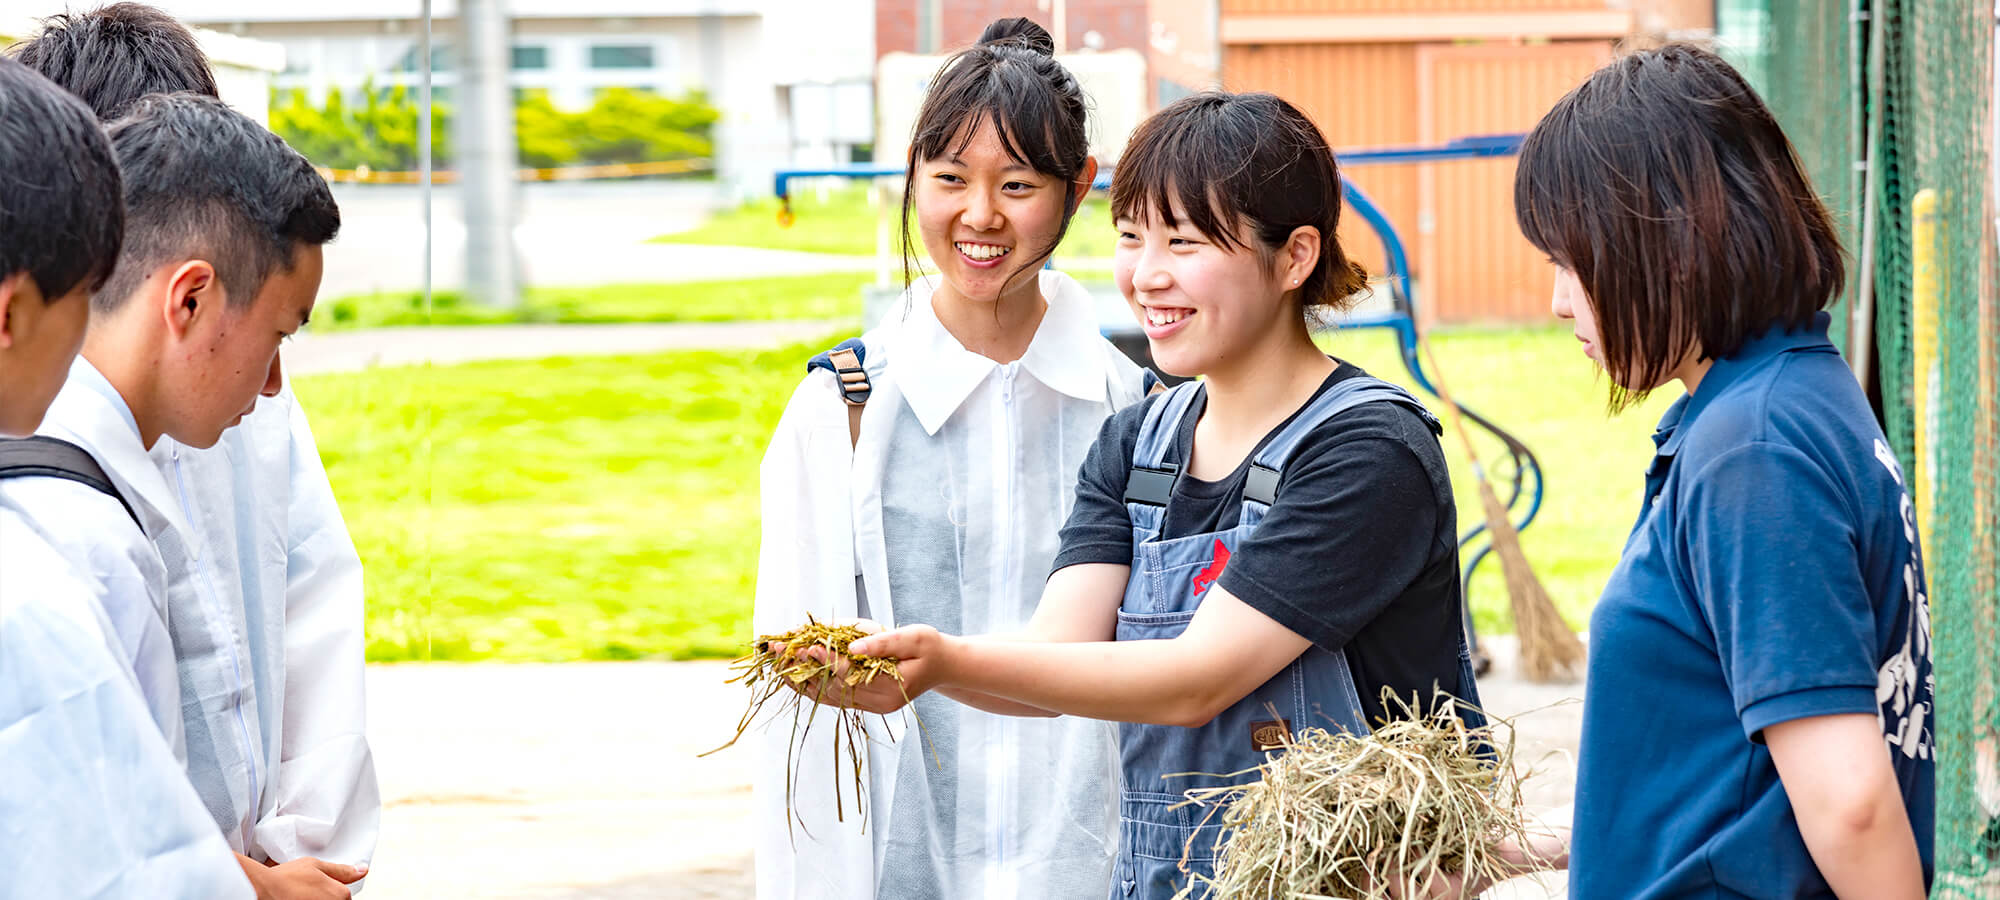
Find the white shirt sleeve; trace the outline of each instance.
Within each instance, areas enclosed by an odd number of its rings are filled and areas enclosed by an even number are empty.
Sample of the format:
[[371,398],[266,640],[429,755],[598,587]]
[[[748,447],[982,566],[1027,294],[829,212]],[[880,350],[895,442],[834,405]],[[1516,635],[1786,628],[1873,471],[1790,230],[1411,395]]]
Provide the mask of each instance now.
[[0,554],[21,568],[0,575],[0,773],[0,865],[7,897],[93,897],[250,898],[252,889],[134,687],[129,673],[107,644],[98,611],[75,608],[95,606],[94,592],[80,580],[55,571],[65,563],[52,552],[44,558],[27,558],[19,542],[26,534],[12,534]]
[[11,478],[5,491],[18,508],[32,512],[28,524],[72,566],[97,585],[96,599],[109,622],[111,640],[135,675],[141,699],[175,759],[185,765],[187,755],[178,668],[167,622],[167,572],[156,548],[117,500],[80,483],[52,477]]
[[[808,612],[821,620],[852,618],[856,610],[856,567],[849,488],[852,453],[846,413],[830,372],[814,371],[799,386],[779,421],[760,469],[762,527],[752,633],[780,633],[804,624]],[[769,714],[742,738],[754,746],[753,830],[757,837],[755,861],[757,900],[874,900],[874,859],[871,835],[861,832],[851,781],[844,785],[845,822],[835,821],[831,717],[820,717],[806,742],[793,753],[790,721],[770,721]],[[787,783],[804,829],[789,821]]]
[[284,647],[285,691],[279,762],[274,782],[275,802],[253,829],[254,844],[275,861],[311,856],[349,865],[371,861],[379,833],[380,797],[372,755],[365,733],[363,586],[361,563],[338,508],[305,416],[295,401],[291,407],[291,468]]

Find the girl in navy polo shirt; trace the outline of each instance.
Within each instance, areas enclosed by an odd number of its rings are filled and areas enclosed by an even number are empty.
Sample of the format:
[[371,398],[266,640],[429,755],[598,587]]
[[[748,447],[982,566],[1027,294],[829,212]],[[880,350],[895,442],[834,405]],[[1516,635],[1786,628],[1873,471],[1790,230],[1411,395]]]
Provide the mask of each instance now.
[[[1662,417],[1637,521],[1593,615],[1573,841],[1568,851],[1572,896],[1588,898],[1922,898],[1930,879],[1933,811],[1933,704],[1927,597],[1910,496],[1862,390],[1827,337],[1827,307],[1843,286],[1842,252],[1829,219],[1774,118],[1738,73],[1711,52],[1673,44],[1612,62],[1559,102],[1528,138],[1518,165],[1515,208],[1522,231],[1559,268],[1552,306],[1609,376],[1613,411],[1673,383],[1686,392]],[[1536,848],[1559,865],[1562,848]]]

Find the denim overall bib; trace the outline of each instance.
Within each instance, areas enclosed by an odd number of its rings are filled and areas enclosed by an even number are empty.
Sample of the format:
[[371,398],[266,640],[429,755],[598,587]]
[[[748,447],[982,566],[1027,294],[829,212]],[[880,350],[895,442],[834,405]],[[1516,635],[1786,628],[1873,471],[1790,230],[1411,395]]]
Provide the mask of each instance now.
[[[1221,815],[1213,806],[1184,805],[1188,789],[1244,784],[1259,778],[1255,771],[1288,736],[1310,727],[1364,734],[1369,730],[1345,655],[1314,645],[1269,681],[1200,728],[1124,723],[1119,730],[1125,787],[1121,804],[1121,848],[1111,890],[1112,900],[1168,900],[1196,874],[1212,876]],[[1418,400],[1397,386],[1366,376],[1343,379],[1317,397],[1256,454],[1245,482],[1239,525],[1227,531],[1158,540],[1178,468],[1163,459],[1201,386],[1191,381],[1175,388],[1149,408],[1136,443],[1125,500],[1133,530],[1131,575],[1117,618],[1117,640],[1170,639],[1183,632],[1241,540],[1255,529],[1275,499],[1280,473],[1289,456],[1312,429],[1334,415],[1365,402],[1400,402],[1418,411],[1436,430],[1435,421]],[[1469,651],[1461,632],[1459,676],[1466,702],[1477,703]],[[1470,726],[1477,714],[1460,709]],[[1208,892],[1197,885],[1192,895],[1202,899]],[[1190,873],[1179,871],[1184,854]],[[1188,772],[1210,774],[1166,778]]]

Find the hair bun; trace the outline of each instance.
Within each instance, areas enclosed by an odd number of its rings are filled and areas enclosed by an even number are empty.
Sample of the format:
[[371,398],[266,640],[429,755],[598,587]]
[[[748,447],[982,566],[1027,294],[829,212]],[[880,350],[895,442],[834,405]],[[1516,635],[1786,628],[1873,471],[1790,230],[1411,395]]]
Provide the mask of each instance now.
[[1053,57],[1055,49],[1053,38],[1045,28],[1025,17],[1011,17],[995,20],[982,32],[978,44],[983,45],[1009,43],[1031,49],[1045,56]]

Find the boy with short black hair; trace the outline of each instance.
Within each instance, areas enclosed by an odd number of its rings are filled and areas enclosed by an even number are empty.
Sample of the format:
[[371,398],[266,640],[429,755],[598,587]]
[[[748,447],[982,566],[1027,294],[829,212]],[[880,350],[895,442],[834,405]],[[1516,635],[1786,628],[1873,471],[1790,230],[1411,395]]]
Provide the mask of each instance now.
[[[104,584],[85,577],[39,534],[5,492],[0,492],[0,735],[0,866],[9,896],[55,897],[96,896],[247,897],[250,891],[137,689],[134,674],[104,612]],[[89,319],[89,294],[111,275],[124,232],[119,176],[108,142],[86,106],[12,59],[0,59],[0,438],[17,439],[37,428],[69,370]],[[0,441],[0,466],[17,450],[41,450],[41,441]],[[127,601],[147,605],[144,593]]]
[[[168,553],[166,575],[177,599],[168,618],[183,680],[197,687],[185,712],[189,770],[203,801],[233,848],[256,861],[316,857],[363,864],[374,854],[381,803],[364,726],[362,571],[305,417],[289,387],[281,384],[211,448],[199,449],[166,433],[148,454],[184,508],[196,553]],[[108,117],[125,110],[145,94],[187,91],[214,97],[216,82],[194,36],[170,15],[140,3],[118,3],[94,11],[47,18],[42,33],[13,51]],[[252,242],[210,260],[227,280],[233,267],[266,268]],[[124,297],[133,287],[123,270],[106,297]]]
[[[143,97],[108,132],[124,177],[125,243],[112,277],[93,298],[93,322],[77,359],[40,432],[86,448],[131,504],[144,531],[96,503],[102,495],[70,480],[16,478],[5,484],[49,542],[93,563],[92,574],[114,579],[130,574],[125,561],[155,547],[170,574],[165,590],[186,724],[191,780],[214,814],[214,796],[255,790],[270,754],[243,758],[247,772],[200,760],[196,754],[261,738],[269,749],[280,722],[258,719],[257,683],[232,673],[271,655],[243,652],[274,634],[233,634],[210,614],[179,622],[181,611],[214,610],[216,586],[234,574],[224,553],[191,524],[182,504],[184,484],[171,485],[147,450],[169,435],[188,447],[210,447],[280,385],[279,343],[306,322],[316,298],[322,263],[321,246],[338,233],[339,213],[326,184],[305,160],[269,131],[213,98],[187,93]],[[242,856],[238,860],[263,897],[324,890],[357,880],[364,870],[305,857],[274,868]],[[232,707],[237,715],[220,721],[202,713],[216,706]],[[233,844],[242,834],[223,829]]]
[[14,57],[76,95],[90,105],[100,121],[108,122],[122,115],[140,96],[187,91],[218,97],[216,79],[194,35],[164,11],[141,3],[119,2],[85,13],[60,14],[43,19],[39,35],[12,48]]

